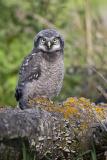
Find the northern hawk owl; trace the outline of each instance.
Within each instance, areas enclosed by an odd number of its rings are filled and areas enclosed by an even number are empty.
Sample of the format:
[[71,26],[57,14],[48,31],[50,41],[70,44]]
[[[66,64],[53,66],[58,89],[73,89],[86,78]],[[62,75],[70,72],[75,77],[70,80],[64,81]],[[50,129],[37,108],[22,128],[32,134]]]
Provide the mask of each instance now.
[[35,36],[33,48],[31,52],[24,60],[20,68],[19,74],[19,78],[15,94],[16,100],[19,101],[19,106],[22,110],[23,109],[27,108],[28,101],[30,98],[37,97],[45,97],[50,99],[58,95],[60,92],[62,86],[64,74],[64,64],[63,60],[64,56],[63,52],[64,48],[64,41],[62,37],[56,30],[52,29],[46,29],[41,31]]

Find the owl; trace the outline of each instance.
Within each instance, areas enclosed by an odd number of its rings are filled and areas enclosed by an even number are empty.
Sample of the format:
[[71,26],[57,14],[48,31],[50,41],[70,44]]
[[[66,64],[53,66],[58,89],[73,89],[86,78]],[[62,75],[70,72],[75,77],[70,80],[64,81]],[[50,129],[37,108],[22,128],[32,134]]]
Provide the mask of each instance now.
[[16,100],[19,102],[19,107],[22,109],[28,108],[28,103],[29,99],[31,99],[35,97],[45,97],[51,99],[58,95],[59,94],[62,87],[63,80],[64,76],[64,41],[62,37],[56,30],[52,29],[46,29],[41,31],[35,36],[33,48],[31,52],[23,61],[19,71],[19,77],[18,82],[15,93]]

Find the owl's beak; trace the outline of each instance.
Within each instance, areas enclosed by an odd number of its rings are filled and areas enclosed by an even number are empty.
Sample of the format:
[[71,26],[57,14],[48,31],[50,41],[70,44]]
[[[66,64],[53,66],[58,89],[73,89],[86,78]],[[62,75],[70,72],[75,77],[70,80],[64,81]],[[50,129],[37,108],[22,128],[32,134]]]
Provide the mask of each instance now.
[[51,43],[52,42],[48,41],[47,45],[50,50],[51,44]]

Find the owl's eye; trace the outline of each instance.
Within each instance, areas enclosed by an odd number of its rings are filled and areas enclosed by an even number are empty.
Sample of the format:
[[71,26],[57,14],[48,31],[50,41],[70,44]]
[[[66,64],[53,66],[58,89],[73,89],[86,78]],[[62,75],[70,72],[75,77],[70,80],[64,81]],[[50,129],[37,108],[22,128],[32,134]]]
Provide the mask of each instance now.
[[53,41],[54,44],[56,44],[60,41],[59,40],[58,38],[54,38]]
[[41,42],[43,45],[46,41],[46,39],[45,38],[41,38]]

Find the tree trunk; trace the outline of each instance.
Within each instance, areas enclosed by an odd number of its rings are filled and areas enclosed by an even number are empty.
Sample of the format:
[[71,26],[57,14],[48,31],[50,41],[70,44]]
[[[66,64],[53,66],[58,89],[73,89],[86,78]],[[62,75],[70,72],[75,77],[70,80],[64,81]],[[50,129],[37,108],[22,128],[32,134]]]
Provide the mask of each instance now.
[[[0,114],[0,160],[17,160],[21,159],[25,160],[38,159],[36,160],[43,159],[61,159],[61,160],[65,159],[69,160],[69,159],[73,160],[77,157],[80,158],[81,156],[85,159],[92,159],[91,154],[96,151],[97,159],[103,160],[105,155],[105,151],[107,150],[107,122],[104,116],[100,122],[99,115],[100,114],[96,114],[92,108],[92,115],[89,107],[88,111],[86,107],[83,111],[83,109],[77,106],[74,109],[71,105],[69,109],[68,106],[74,103],[73,99],[71,99],[71,102],[69,101],[63,105],[66,105],[66,111],[70,111],[63,114],[61,107],[59,107],[60,112],[52,111],[48,111],[42,106],[37,106],[33,108],[23,110],[17,109],[1,109]],[[102,109],[98,107],[93,106],[100,112],[106,114],[106,109]],[[86,101],[86,105],[91,105],[88,103],[90,102]],[[83,102],[79,105],[85,105]],[[74,112],[78,110],[78,113]]]

